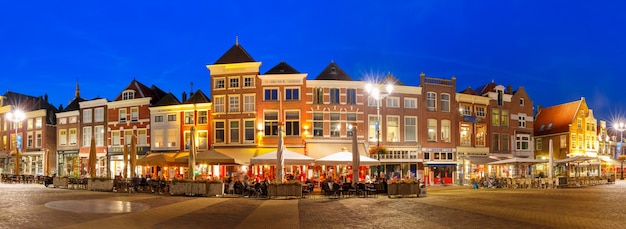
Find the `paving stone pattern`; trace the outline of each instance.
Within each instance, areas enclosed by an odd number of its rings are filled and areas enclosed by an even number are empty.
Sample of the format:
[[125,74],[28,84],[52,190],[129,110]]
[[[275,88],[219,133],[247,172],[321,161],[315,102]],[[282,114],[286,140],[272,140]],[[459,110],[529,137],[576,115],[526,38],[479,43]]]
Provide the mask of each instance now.
[[[351,197],[338,199],[317,195],[313,195],[305,199],[273,199],[188,197],[132,193],[117,193],[49,188],[35,184],[0,184],[0,228],[219,228],[322,228],[326,229],[339,228],[626,228],[626,219],[623,206],[626,202],[626,181],[619,181],[615,184],[561,189],[482,189],[476,190],[462,186],[438,186],[428,187],[428,196],[418,198],[390,198],[383,196],[364,198]],[[79,211],[66,211],[45,207],[46,203],[65,200],[116,200],[111,202],[128,201],[148,206],[147,210],[124,213],[94,213],[87,209],[76,209]]]

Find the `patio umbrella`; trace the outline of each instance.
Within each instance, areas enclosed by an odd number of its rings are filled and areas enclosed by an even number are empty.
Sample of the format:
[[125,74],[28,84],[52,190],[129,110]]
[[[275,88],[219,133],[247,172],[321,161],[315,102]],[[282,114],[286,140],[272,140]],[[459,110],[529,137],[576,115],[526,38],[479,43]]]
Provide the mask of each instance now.
[[[294,152],[284,147],[283,151],[284,165],[306,165],[314,163],[315,159],[296,152]],[[275,151],[254,157],[250,159],[250,164],[257,165],[277,165],[278,151]]]
[[[221,164],[221,165],[228,164],[244,164],[229,156],[213,149],[209,150],[196,152],[196,163],[214,164],[212,165]],[[174,158],[174,162],[187,163],[189,159],[189,155]]]
[[523,158],[515,157],[513,158],[505,159],[488,163],[490,165],[509,164],[529,164],[544,163],[548,161],[546,160],[542,160],[530,158]]
[[195,142],[195,127],[192,126],[190,132],[190,147],[188,165],[188,178],[192,180],[194,180],[194,170],[196,162],[195,161],[196,157]]
[[136,163],[137,153],[137,149],[136,144],[137,146],[137,140],[135,135],[134,135],[131,137],[130,160],[131,178],[134,178],[136,175]]
[[15,175],[20,175],[20,170],[21,156],[19,150],[20,149],[16,149],[15,154],[15,164],[14,162]]
[[553,173],[554,173],[553,169],[554,165],[554,160],[553,145],[553,141],[551,138],[549,141],[549,165],[548,170],[549,174],[548,178],[553,178]]
[[127,178],[128,174],[127,172],[128,160],[128,145],[124,144],[123,155],[123,169],[122,167],[123,174],[123,178]]
[[360,156],[358,152],[357,139],[357,127],[355,123],[352,128],[352,146],[353,164],[352,171],[353,169],[352,181],[353,187],[356,187],[359,180],[359,174],[360,160]]
[[276,155],[277,157],[277,180],[281,183],[284,179],[283,169],[285,162],[284,153],[285,149],[283,139],[282,129],[281,127],[283,126],[279,126],[278,129],[278,147]]
[[89,151],[89,173],[92,178],[96,176],[96,162],[97,158],[96,153],[96,143],[95,138],[91,138],[91,141]]
[[[329,165],[353,165],[353,153],[343,150],[345,151],[338,152],[321,158],[316,160],[316,164]],[[368,166],[381,164],[379,161],[363,155],[359,155],[359,164],[362,165],[368,165]]]
[[146,156],[137,160],[137,165],[148,166],[164,166],[169,165],[175,163],[176,158],[172,155],[176,153],[151,153]]

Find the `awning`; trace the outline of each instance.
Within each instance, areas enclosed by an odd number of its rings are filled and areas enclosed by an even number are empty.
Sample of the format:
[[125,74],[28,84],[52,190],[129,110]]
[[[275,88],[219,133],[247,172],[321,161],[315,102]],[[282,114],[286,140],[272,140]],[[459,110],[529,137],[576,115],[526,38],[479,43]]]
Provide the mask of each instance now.
[[[319,159],[337,152],[341,152],[343,148],[347,149],[351,151],[352,149],[352,142],[307,142],[306,144],[307,152],[307,156]],[[357,147],[360,155],[369,156],[368,150],[365,146],[365,142],[358,142]]]
[[180,164],[181,165],[182,165],[186,163],[178,163],[175,161],[178,156],[182,153],[149,153],[148,155],[144,157],[137,160],[137,165],[150,166],[163,166]]
[[[213,165],[218,164],[224,165],[225,164],[233,164],[231,165],[239,164],[243,164],[243,161],[239,161],[234,158],[224,154],[214,149],[210,149],[212,150],[199,151],[196,156],[196,163],[200,163],[213,164]],[[184,155],[176,158],[174,162],[184,163],[188,163],[189,157],[189,152],[183,152]]]
[[[306,165],[314,163],[315,159],[304,155],[300,153],[294,152],[288,149],[283,150],[284,164],[287,165]],[[250,159],[250,164],[260,165],[264,164],[271,165],[277,165],[277,150],[269,153],[254,157]]]
[[469,156],[463,158],[469,161],[473,164],[487,164],[498,160],[496,159],[485,156]]
[[530,158],[523,158],[515,157],[513,158],[512,158],[496,161],[488,163],[490,165],[512,164],[528,164],[545,163],[549,161],[547,160],[542,160]]
[[[351,152],[345,151],[341,151],[343,152],[338,152],[316,160],[316,164],[327,165],[352,165],[353,163],[353,155]],[[360,165],[364,166],[379,165],[380,163],[379,161],[363,155],[359,155]]]
[[[227,147],[217,148],[216,146],[215,150],[223,154],[233,158],[239,163],[244,164],[251,164],[250,159],[254,157],[269,153],[269,152],[276,151],[276,147],[267,148],[245,147]],[[304,155],[304,148],[287,148],[288,150],[299,153]]]
[[575,162],[579,162],[591,160],[597,160],[598,158],[593,157],[579,156],[575,156],[577,157],[566,158],[564,159],[554,160],[554,163],[564,163]]
[[425,166],[431,166],[429,167],[438,166],[457,166],[457,164],[456,162],[444,161],[427,161],[429,162],[424,162],[425,164]]

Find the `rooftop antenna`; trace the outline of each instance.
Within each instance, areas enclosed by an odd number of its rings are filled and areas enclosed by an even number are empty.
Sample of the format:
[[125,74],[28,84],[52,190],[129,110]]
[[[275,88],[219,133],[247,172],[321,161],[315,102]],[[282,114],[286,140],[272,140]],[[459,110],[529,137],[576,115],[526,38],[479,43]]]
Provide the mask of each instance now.
[[238,35],[236,35],[236,41],[235,45],[239,46],[238,37]]
[[193,93],[193,82],[190,82],[190,92]]

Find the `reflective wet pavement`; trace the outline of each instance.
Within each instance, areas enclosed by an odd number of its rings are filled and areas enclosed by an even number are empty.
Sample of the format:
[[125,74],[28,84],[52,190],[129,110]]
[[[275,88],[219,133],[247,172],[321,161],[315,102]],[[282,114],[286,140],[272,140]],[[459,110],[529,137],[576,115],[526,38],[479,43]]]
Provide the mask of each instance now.
[[321,196],[297,200],[272,200],[241,198],[217,198],[168,196],[133,193],[115,193],[49,188],[34,184],[0,184],[0,228],[262,228],[266,227],[279,228],[573,228],[626,228],[622,202],[626,204],[626,181],[619,181],[615,184],[563,189],[551,189],[545,190],[527,189],[519,190],[486,189],[474,190],[468,187],[449,186],[445,187],[429,187],[427,197],[415,198],[349,198],[331,199]]

